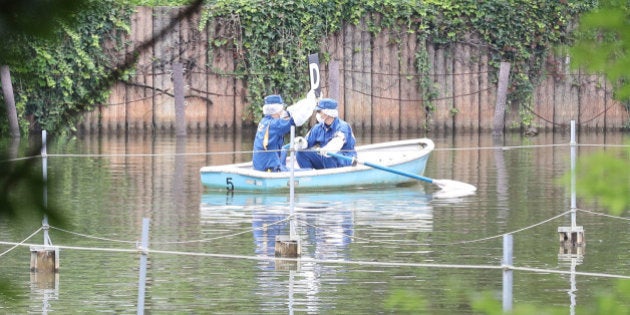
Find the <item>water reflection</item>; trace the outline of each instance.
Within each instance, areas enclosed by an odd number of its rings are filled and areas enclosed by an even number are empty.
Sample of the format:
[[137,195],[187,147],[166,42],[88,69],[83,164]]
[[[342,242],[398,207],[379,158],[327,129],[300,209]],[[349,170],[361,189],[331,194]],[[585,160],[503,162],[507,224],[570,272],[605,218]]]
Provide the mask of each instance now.
[[31,299],[36,300],[41,300],[42,303],[41,308],[35,311],[42,314],[48,314],[48,312],[54,310],[50,303],[59,299],[59,273],[55,272],[38,271],[38,272],[30,272],[31,294]]
[[[387,231],[391,233],[405,233],[405,231],[424,232],[432,231],[433,221],[432,208],[430,202],[431,196],[424,193],[420,186],[379,190],[365,190],[318,193],[296,193],[294,203],[298,232],[301,236],[302,254],[319,259],[348,259],[347,246],[353,242],[356,229],[368,234],[376,234]],[[233,220],[251,220],[252,232],[255,244],[255,255],[273,256],[276,236],[289,234],[290,199],[287,194],[226,193],[206,192],[201,196],[200,215],[202,222],[218,223],[229,217]],[[222,222],[230,225],[237,222]]]
[[[294,210],[297,223],[296,227],[302,250],[300,256],[324,260],[352,260],[350,246],[355,242],[359,246],[373,246],[381,239],[386,243],[396,238],[396,234],[431,232],[433,227],[431,196],[424,193],[421,186],[403,188],[317,193],[295,193]],[[254,253],[259,256],[274,257],[276,235],[289,235],[290,200],[288,194],[223,193],[207,192],[201,196],[200,214],[201,222],[214,225],[218,222],[232,224],[236,222],[225,222],[226,218],[242,222],[251,221],[252,235],[254,242]],[[345,268],[335,265],[270,260],[259,262],[257,280],[259,291],[267,297],[272,291],[276,294],[276,302],[263,302],[262,308],[268,311],[279,311],[283,309],[276,303],[282,294],[286,294],[289,314],[296,310],[318,313],[326,310],[321,309],[326,303],[321,302],[321,289],[333,290],[347,281],[344,276],[335,276],[339,273],[345,274]]]

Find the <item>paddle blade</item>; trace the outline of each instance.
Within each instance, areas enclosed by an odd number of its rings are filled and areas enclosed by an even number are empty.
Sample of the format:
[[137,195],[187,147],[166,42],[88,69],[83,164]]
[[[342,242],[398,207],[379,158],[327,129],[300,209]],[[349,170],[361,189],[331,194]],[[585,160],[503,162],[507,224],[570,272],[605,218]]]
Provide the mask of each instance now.
[[443,179],[434,179],[432,183],[441,188],[441,190],[433,194],[433,197],[438,198],[454,198],[461,197],[474,194],[477,189],[474,185],[458,181]]

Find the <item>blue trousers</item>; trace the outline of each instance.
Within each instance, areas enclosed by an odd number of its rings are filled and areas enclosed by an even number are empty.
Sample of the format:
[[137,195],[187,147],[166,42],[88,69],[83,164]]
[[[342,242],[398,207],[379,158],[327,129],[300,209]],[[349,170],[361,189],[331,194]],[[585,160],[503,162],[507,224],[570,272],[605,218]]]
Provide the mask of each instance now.
[[349,161],[343,160],[339,161],[337,158],[331,157],[325,157],[321,155],[315,151],[297,151],[296,157],[298,164],[301,168],[309,168],[316,169],[333,168],[347,166],[352,163]]

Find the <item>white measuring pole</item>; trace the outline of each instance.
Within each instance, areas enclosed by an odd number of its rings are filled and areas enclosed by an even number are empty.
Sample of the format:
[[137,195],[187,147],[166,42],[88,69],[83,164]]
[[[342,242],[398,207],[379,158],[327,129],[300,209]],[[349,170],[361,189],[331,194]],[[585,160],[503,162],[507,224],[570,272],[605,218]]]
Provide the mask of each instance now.
[[[47,210],[47,134],[46,130],[42,130],[42,144],[41,149],[42,163],[43,185],[43,204],[45,209]],[[49,226],[48,222],[47,215],[44,215],[42,222],[43,233],[44,243],[45,246],[52,246],[51,240],[49,236]]]
[[571,140],[570,144],[571,150],[571,226],[572,232],[577,227],[576,220],[576,177],[575,173],[576,165],[576,157],[577,153],[576,152],[577,146],[575,125],[575,121],[573,119],[571,122]]
[[502,299],[504,312],[513,310],[512,309],[513,271],[511,269],[513,266],[513,236],[510,234],[504,234],[503,237],[503,258],[502,265],[504,266],[503,271],[503,295]]
[[290,189],[290,236],[290,240],[296,240],[297,236],[295,224],[294,209],[294,192],[295,188],[294,175],[295,153],[294,141],[295,135],[295,126],[291,126],[290,141],[290,185],[289,183]]

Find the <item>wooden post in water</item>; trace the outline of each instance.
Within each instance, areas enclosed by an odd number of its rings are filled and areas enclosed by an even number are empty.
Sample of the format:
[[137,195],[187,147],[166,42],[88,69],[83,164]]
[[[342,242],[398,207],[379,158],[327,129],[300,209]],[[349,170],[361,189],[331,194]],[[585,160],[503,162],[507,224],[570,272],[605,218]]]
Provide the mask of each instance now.
[[295,258],[299,256],[298,249],[298,240],[293,240],[287,235],[277,235],[275,243],[275,256],[278,257]]
[[507,91],[509,84],[510,63],[506,62],[500,62],[500,68],[497,95],[494,115],[493,120],[493,129],[492,133],[495,137],[503,134],[503,132],[505,121],[505,115],[507,95]]
[[44,245],[42,246],[30,246],[31,255],[30,264],[30,271],[36,273],[55,273],[59,271],[59,247],[55,246],[50,246]]
[[176,61],[173,65],[173,75],[174,95],[175,103],[176,125],[176,136],[179,137],[186,136],[187,132],[186,128],[185,109],[184,85],[183,70],[183,65]]
[[41,246],[30,246],[31,257],[30,260],[30,271],[37,273],[55,273],[59,271],[59,247],[53,245],[48,234],[49,224],[45,215],[42,224],[44,232],[44,244]]

